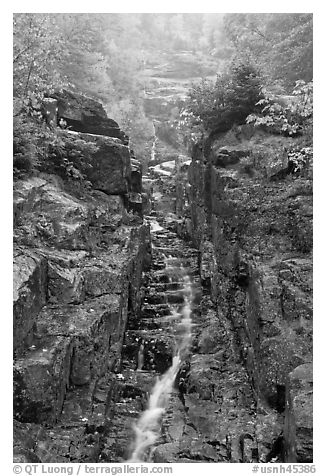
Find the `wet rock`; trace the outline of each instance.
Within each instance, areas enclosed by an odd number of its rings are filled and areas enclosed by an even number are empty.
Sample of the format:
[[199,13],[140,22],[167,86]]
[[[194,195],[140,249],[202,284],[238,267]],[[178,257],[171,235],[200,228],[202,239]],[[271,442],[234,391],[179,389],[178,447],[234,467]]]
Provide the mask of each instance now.
[[142,192],[142,167],[141,162],[134,158],[131,158],[131,170],[130,187],[130,191],[132,192],[141,194]]
[[199,404],[200,400],[198,395],[194,394],[185,396],[185,404],[188,410],[187,412],[188,414],[189,420],[200,433],[209,438],[215,434],[215,416],[214,411],[216,407],[212,402],[206,402],[204,407]]
[[203,329],[199,337],[198,344],[199,352],[203,354],[214,354],[220,350],[224,350],[225,343],[226,341],[226,337],[222,329],[218,328],[216,324],[213,323]]
[[86,295],[90,297],[94,297],[109,293],[122,293],[126,284],[126,271],[122,265],[118,267],[112,266],[103,259],[104,256],[92,262],[91,260],[87,263],[83,271],[84,286]]
[[130,192],[128,195],[128,209],[137,214],[141,217],[143,212],[143,199],[142,194],[134,192]]
[[176,458],[178,454],[178,449],[175,444],[176,443],[166,443],[160,445],[154,449],[152,455],[152,459],[154,463],[170,463],[175,462]]
[[32,251],[24,248],[17,248],[14,253],[14,284],[13,305],[14,349],[18,350],[24,346],[29,345],[37,314],[46,302],[47,294],[47,262],[43,257]]
[[108,354],[110,351],[110,345],[119,340],[121,329],[125,323],[126,315],[122,315],[120,299],[119,295],[111,294],[107,294],[101,297],[90,300],[78,306],[70,306],[57,308],[53,306],[44,308],[39,317],[37,325],[37,332],[44,336],[69,335],[72,340],[74,353],[70,371],[71,372],[70,379],[73,384],[81,385],[88,382],[97,375],[102,376],[106,369],[108,364]]
[[307,259],[298,258],[286,260],[281,263],[279,274],[279,280],[282,287],[281,301],[282,307],[283,317],[286,321],[294,324],[295,330],[299,333],[311,331],[313,302],[312,304],[312,265],[311,261]]
[[[40,176],[14,182],[14,237],[18,245],[15,254],[15,288],[14,303],[15,313],[14,414],[25,434],[15,434],[16,461],[41,462],[98,461],[102,447],[101,437],[107,430],[107,420],[112,414],[112,404],[118,397],[114,374],[122,370],[122,344],[128,316],[131,320],[137,318],[141,301],[140,286],[144,267],[149,266],[151,258],[149,226],[144,225],[141,217],[128,213],[128,194],[133,192],[139,205],[138,191],[131,192],[131,186],[140,188],[141,168],[133,158],[134,183],[131,179],[131,162],[127,138],[106,115],[101,105],[81,96],[63,92],[62,97],[47,101],[52,104],[58,102],[59,119],[65,119],[70,133],[98,146],[82,172],[87,180],[75,181],[42,172]],[[31,440],[26,436],[31,430]]]
[[271,408],[259,399],[256,406],[257,414],[257,421],[256,432],[258,460],[262,462],[268,462],[273,458],[278,457],[280,461],[284,461],[284,453],[283,444],[277,448],[275,448],[275,442],[279,441],[280,435],[283,435],[284,415]]
[[109,195],[123,195],[128,193],[131,176],[130,152],[128,146],[124,145],[120,140],[110,137],[106,137],[99,135],[95,135],[84,133],[79,133],[80,138],[88,142],[92,142],[97,146],[98,150],[90,157],[89,162],[81,165],[79,169],[91,183],[94,188],[102,191]]
[[292,371],[289,375],[286,387],[286,402],[284,430],[285,450],[285,460],[288,462],[313,462],[313,370],[311,362],[299,366]]
[[93,300],[79,306],[55,307],[48,306],[43,309],[38,318],[36,334],[33,345],[24,357],[15,361],[16,406],[16,415],[19,420],[24,421],[40,422],[46,419],[55,421],[60,414],[67,389],[71,384],[80,385],[88,383],[97,376],[102,376],[108,366],[110,347],[107,343],[116,341],[120,334],[120,329],[126,316],[120,316],[119,301],[116,295],[107,296]]
[[83,277],[78,269],[68,269],[62,267],[56,263],[50,261],[48,265],[48,301],[51,303],[79,303],[83,301],[85,296],[84,285],[84,281]]
[[[266,168],[263,181],[258,174],[242,174],[243,165],[249,161],[254,168],[254,152],[242,145],[221,147],[221,136],[213,145],[210,153],[204,158],[197,147],[188,171],[191,224],[189,228],[192,240],[200,250],[201,274],[210,284],[209,288],[213,301],[218,305],[219,313],[227,317],[232,324],[235,340],[233,351],[246,366],[258,397],[268,409],[265,418],[260,418],[257,427],[262,434],[257,451],[262,459],[267,458],[282,430],[278,417],[284,413],[286,376],[297,366],[311,360],[312,346],[312,302],[311,267],[312,227],[311,212],[312,198],[308,179],[298,178],[282,182],[265,182],[267,177],[289,165],[286,154],[279,153],[280,164],[272,163],[280,169],[268,170],[268,163],[263,161]],[[203,326],[195,347],[202,352],[214,351],[214,329],[220,329],[220,319]],[[195,391],[203,398],[207,398],[212,377],[193,368],[190,373],[189,380]],[[268,418],[273,429],[273,436],[263,429],[268,427]],[[237,148],[241,154],[232,154]]]
[[242,151],[229,151],[225,149],[220,149],[217,154],[212,156],[211,160],[213,165],[216,167],[226,167],[230,165],[233,165],[239,162],[240,157],[247,155],[246,152]]
[[[36,197],[32,206],[33,210],[24,214],[20,226],[17,231],[22,237],[22,241],[25,237],[34,238],[34,243],[36,243],[38,238],[43,241],[48,241],[50,244],[73,249],[86,247],[86,242],[89,236],[87,226],[90,219],[90,211],[84,203],[64,192],[54,185],[49,183],[44,183],[41,188],[38,188]],[[29,192],[25,200],[28,201],[31,194]],[[34,188],[34,181],[32,181],[32,187]],[[20,184],[16,184],[17,188]]]
[[36,177],[29,178],[31,179],[17,181],[14,186],[13,197],[13,218],[14,226],[20,225],[21,220],[25,214],[32,211],[35,204],[40,201],[41,190],[46,184],[46,180]]
[[120,129],[117,123],[113,120],[108,118],[102,104],[90,98],[77,93],[65,90],[61,92],[57,92],[51,95],[57,102],[57,111],[58,119],[63,119],[71,130],[118,138],[128,144],[128,138]]
[[104,209],[104,213],[97,213],[97,219],[103,227],[104,233],[106,227],[109,231],[113,231],[117,228],[123,224],[128,224],[128,217],[126,212],[125,203],[124,197],[120,195],[108,195],[100,190],[95,190],[91,193],[94,198],[94,204],[99,211],[102,207]]
[[208,241],[203,241],[201,245],[200,252],[200,274],[202,281],[203,285],[209,288],[211,284],[211,279],[213,275],[214,271],[214,262],[215,258],[214,255],[214,251],[212,243]]
[[188,442],[186,438],[180,446],[179,455],[183,457],[189,458],[191,460],[198,460],[204,462],[216,462],[221,461],[221,458],[219,457],[217,449],[213,445],[209,444],[202,440],[194,440],[189,437]]
[[40,463],[41,461],[35,454],[34,452],[26,450],[26,449],[15,446],[13,452],[13,463]]
[[24,210],[23,214],[19,213],[19,226],[15,227],[14,235],[17,241],[33,247],[44,244],[61,249],[80,250],[92,249],[104,243],[110,242],[112,232],[126,219],[126,213],[121,203],[121,199],[116,197],[101,197],[100,191],[82,199],[65,192],[58,184],[42,181],[41,185],[33,179],[27,179],[25,186],[21,188],[20,183],[15,183],[15,189],[19,190],[17,200],[19,204],[18,208]]
[[55,420],[60,414],[69,382],[70,367],[72,352],[71,338],[59,336],[56,337],[44,339],[40,348],[35,347],[28,351],[28,358],[16,359],[14,366],[14,415],[18,421],[39,423],[43,421]]
[[290,371],[300,364],[304,363],[305,347],[303,343],[300,343],[293,335],[293,341],[285,336],[279,336],[274,338],[266,339],[261,345],[261,360],[262,358],[260,387],[262,392],[266,397],[271,405],[280,411],[284,411],[285,401],[285,386],[287,375]]
[[[261,266],[254,271],[259,275],[258,276],[255,282],[257,295],[257,299],[259,300],[260,311],[260,315],[259,317],[261,324],[265,325],[268,323],[272,323],[275,325],[280,325],[282,318],[282,305],[281,300],[282,290],[278,280],[278,277],[274,270],[267,266]],[[268,336],[268,332],[263,328],[264,334]]]

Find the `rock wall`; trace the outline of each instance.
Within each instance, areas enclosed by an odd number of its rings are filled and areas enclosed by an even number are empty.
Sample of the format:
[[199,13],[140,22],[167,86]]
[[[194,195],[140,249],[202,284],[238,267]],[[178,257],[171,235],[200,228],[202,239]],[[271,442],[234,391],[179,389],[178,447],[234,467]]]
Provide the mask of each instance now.
[[177,189],[177,201],[182,224],[179,231],[189,236],[200,251],[199,263],[201,279],[215,304],[218,313],[231,324],[236,344],[236,352],[245,366],[252,384],[257,405],[256,436],[266,434],[266,425],[270,426],[269,442],[271,453],[282,460],[294,462],[312,461],[312,381],[311,377],[312,357],[312,185],[311,172],[309,168],[296,176],[290,174],[291,168],[281,164],[278,171],[269,172],[263,160],[255,165],[255,153],[246,142],[237,141],[236,146],[221,146],[227,137],[222,137],[207,150],[199,145],[194,146],[192,161],[189,167],[187,181],[180,178]]
[[50,101],[50,114],[59,115],[69,121],[71,133],[78,134],[84,140],[96,142],[99,148],[92,158],[92,167],[84,171],[89,185],[72,186],[57,176],[43,173],[14,183],[14,459],[19,462],[41,462],[97,461],[101,446],[101,437],[114,393],[116,377],[121,365],[121,349],[128,318],[137,315],[141,300],[140,289],[143,269],[150,264],[150,242],[149,227],[143,223],[141,208],[141,169],[137,160],[132,158],[125,136],[116,123],[107,118],[101,105],[91,99],[65,92],[58,96],[56,106]]

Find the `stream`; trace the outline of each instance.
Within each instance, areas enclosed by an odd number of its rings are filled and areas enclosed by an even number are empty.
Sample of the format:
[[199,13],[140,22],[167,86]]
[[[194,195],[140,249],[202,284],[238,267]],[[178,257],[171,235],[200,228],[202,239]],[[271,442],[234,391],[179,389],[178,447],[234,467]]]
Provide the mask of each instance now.
[[144,300],[141,314],[137,319],[129,321],[124,341],[122,370],[118,378],[120,400],[116,401],[112,420],[111,437],[115,439],[110,451],[112,461],[149,462],[155,445],[164,442],[162,431],[162,421],[166,414],[171,396],[180,398],[177,380],[183,365],[190,359],[192,330],[192,313],[196,306],[196,297],[200,291],[197,270],[197,250],[188,247],[173,231],[169,230],[162,219],[158,222],[155,216],[148,217],[151,227],[153,261],[151,270],[147,274],[144,286]]

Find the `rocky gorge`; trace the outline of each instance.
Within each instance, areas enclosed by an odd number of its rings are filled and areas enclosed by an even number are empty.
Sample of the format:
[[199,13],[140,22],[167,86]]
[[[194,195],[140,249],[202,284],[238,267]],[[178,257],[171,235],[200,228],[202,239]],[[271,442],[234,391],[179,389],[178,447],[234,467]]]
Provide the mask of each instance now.
[[85,460],[94,461],[98,458],[100,437],[99,427],[104,425],[109,395],[114,391],[117,372],[121,364],[121,349],[128,319],[140,310],[142,272],[150,262],[150,239],[149,228],[138,211],[141,191],[141,166],[131,155],[126,137],[115,122],[109,119],[100,104],[83,96],[65,92],[63,98],[52,98],[46,104],[49,121],[64,119],[70,127],[69,133],[98,144],[86,173],[88,183],[86,188],[63,179],[58,175],[42,173],[24,180],[16,180],[14,191],[14,353],[15,360],[14,369],[14,452],[19,461],[56,461]]
[[155,428],[155,441],[142,453],[141,460],[156,462],[312,462],[312,179],[310,162],[300,174],[292,174],[286,153],[272,169],[260,151],[266,146],[275,150],[280,145],[262,133],[257,135],[240,128],[236,135],[226,134],[210,143],[196,143],[190,157],[179,155],[173,160],[152,168],[143,176],[141,166],[128,147],[128,138],[95,100],[66,91],[45,100],[45,115],[49,124],[65,120],[70,134],[96,146],[89,162],[81,170],[87,181],[87,187],[65,181],[59,175],[44,172],[14,183],[14,458],[16,462],[121,462],[130,459],[135,442],[135,425],[146,408],[156,381],[170,369],[184,329],[181,320],[191,294],[191,337],[182,352],[165,406]]

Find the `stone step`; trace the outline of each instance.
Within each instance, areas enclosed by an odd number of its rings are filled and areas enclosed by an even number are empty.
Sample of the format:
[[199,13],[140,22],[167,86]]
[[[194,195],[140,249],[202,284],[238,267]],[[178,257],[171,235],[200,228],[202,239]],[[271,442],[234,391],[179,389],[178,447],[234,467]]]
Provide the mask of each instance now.
[[[133,386],[143,389],[141,379],[143,371],[152,376],[151,384],[147,389],[148,396],[154,385],[157,375],[162,374],[170,367],[177,342],[183,334],[184,330],[181,324],[183,316],[182,311],[185,300],[184,294],[188,291],[187,276],[192,282],[193,306],[193,314],[196,313],[198,297],[201,292],[197,289],[200,284],[200,279],[197,267],[198,250],[187,248],[174,232],[167,230],[162,230],[152,233],[153,255],[153,266],[146,276],[142,310],[138,320],[131,322],[126,333],[123,349],[122,370],[124,376],[129,374],[125,381],[126,391],[125,395],[132,397]],[[128,450],[134,438],[131,428],[137,420],[137,409],[133,404],[122,399],[116,406],[110,438],[105,445],[103,461],[121,461],[131,456]],[[139,414],[146,409],[146,401],[143,401],[143,408],[138,410]],[[162,220],[155,218],[161,226],[165,226]],[[175,399],[179,400],[179,392],[176,391]],[[173,421],[171,415],[167,422]],[[137,370],[141,364],[142,371]],[[129,377],[134,375],[134,381]],[[127,411],[132,408],[131,414]]]
[[142,320],[147,317],[152,317],[150,318],[167,315],[171,313],[171,309],[169,305],[167,303],[159,304],[155,304],[155,305],[148,303],[146,299],[145,298],[140,318]]
[[143,295],[147,296],[147,294],[151,294],[155,292],[161,292],[171,290],[178,290],[183,284],[178,281],[170,282],[170,281],[166,283],[151,283],[150,282],[151,286],[146,288]]

